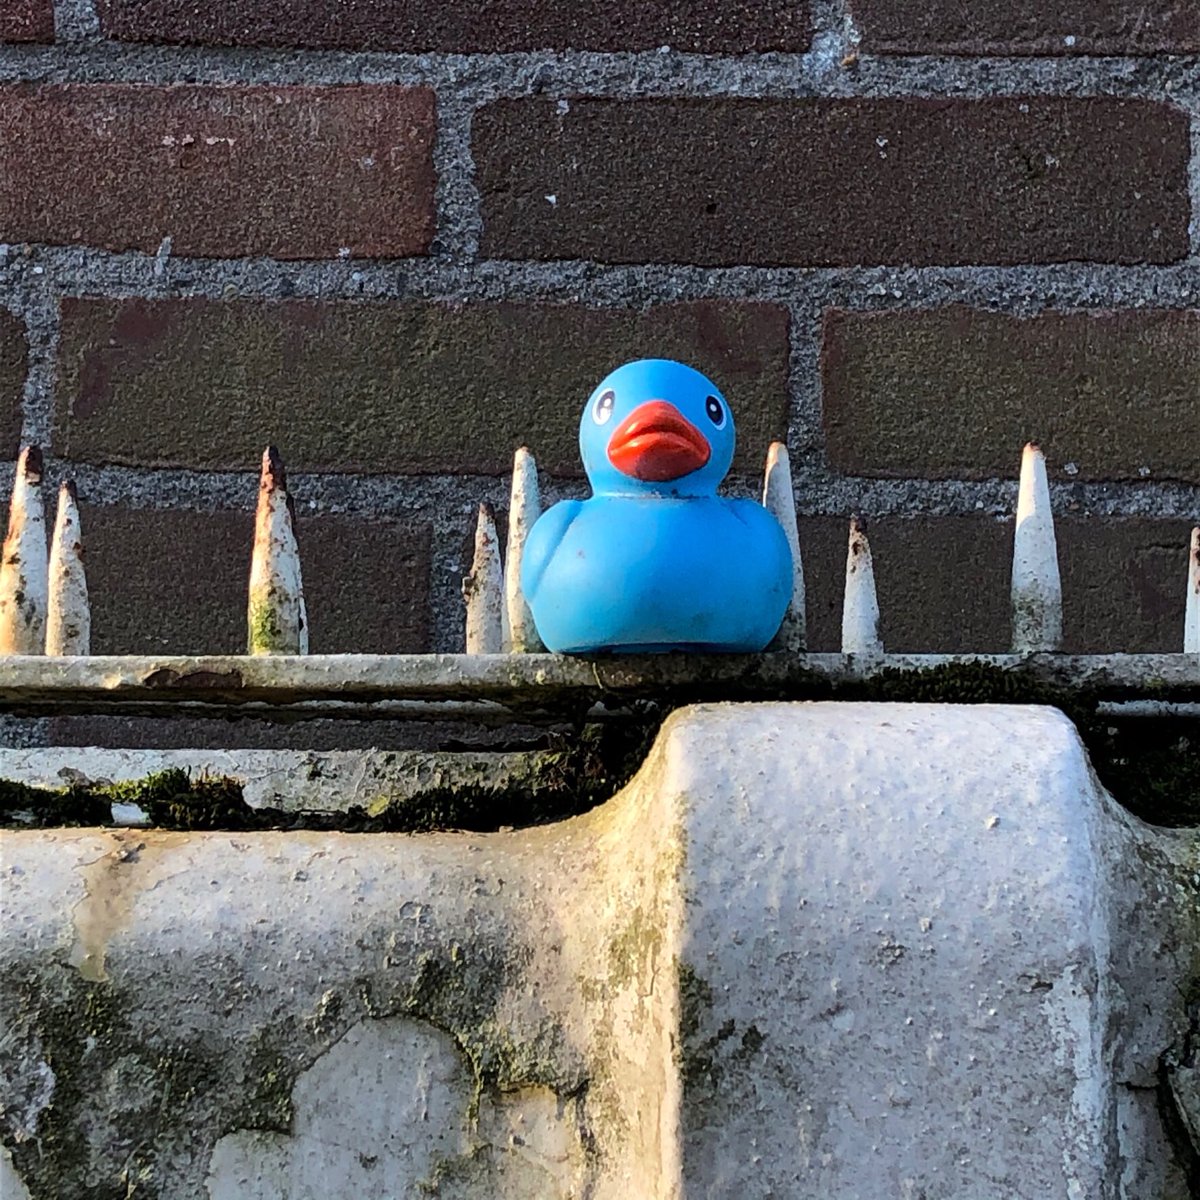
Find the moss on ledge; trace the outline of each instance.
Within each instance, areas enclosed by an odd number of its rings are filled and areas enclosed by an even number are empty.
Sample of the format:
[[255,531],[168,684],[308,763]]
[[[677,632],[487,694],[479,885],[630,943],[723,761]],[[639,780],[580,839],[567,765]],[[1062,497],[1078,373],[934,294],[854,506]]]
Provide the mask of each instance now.
[[608,722],[585,725],[576,736],[552,735],[547,750],[525,756],[528,765],[521,771],[501,775],[480,770],[477,779],[456,778],[454,783],[429,785],[414,791],[383,793],[369,804],[338,811],[286,811],[274,807],[250,807],[237,778],[192,774],[176,767],[128,782],[77,784],[57,790],[0,779],[0,827],[34,828],[113,825],[115,805],[141,808],[150,827],[187,831],[221,830],[232,831],[310,829],[356,832],[427,832],[441,830],[489,831],[548,823],[581,813],[612,797],[640,767],[661,723],[656,716],[628,723]]
[[[369,832],[487,831],[548,823],[582,813],[613,796],[640,769],[668,707],[643,702],[632,716],[580,724],[570,734],[549,734],[542,750],[525,755],[521,768],[499,774],[481,768],[476,778],[458,771],[451,782],[380,794],[365,806],[339,811],[294,811],[248,806],[238,780],[169,770],[127,783],[77,785],[61,789],[38,788],[0,779],[0,826],[40,827],[111,824],[113,804],[140,806],[152,826],[177,830],[315,829]],[[1049,705],[1062,710],[1078,728],[1100,780],[1125,807],[1146,821],[1165,826],[1200,825],[1200,718],[1165,716],[1143,719],[1101,713],[1098,697],[1085,691],[1050,686],[1022,672],[982,662],[961,662],[920,670],[887,669],[867,680],[833,682],[823,675],[802,676],[760,700],[825,700]],[[715,703],[729,699],[721,687],[699,685],[687,701]]]
[[151,774],[140,780],[111,783],[75,784],[62,789],[43,788],[0,779],[0,825],[11,827],[49,827],[69,825],[101,825],[114,823],[113,805],[138,807],[145,813],[148,825],[177,830],[238,830],[258,827],[259,814],[245,803],[240,782],[226,777],[202,775],[194,778],[180,768]]

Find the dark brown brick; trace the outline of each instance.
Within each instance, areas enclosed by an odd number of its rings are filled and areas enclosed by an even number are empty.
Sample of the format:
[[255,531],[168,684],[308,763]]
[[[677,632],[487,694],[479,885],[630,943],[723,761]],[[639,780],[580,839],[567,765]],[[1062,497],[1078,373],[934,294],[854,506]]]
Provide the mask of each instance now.
[[1077,54],[1132,55],[1167,53],[1193,53],[1200,49],[1200,4],[1195,0],[1062,0],[1050,5],[1041,0],[850,0],[851,14],[862,36],[861,49],[880,54],[1043,55]]
[[1079,479],[1166,478],[1200,483],[1200,310],[1045,314],[1027,319],[953,306],[928,312],[869,313],[833,311],[826,316],[823,347],[824,419],[830,465],[847,474],[949,478],[1014,476],[1025,441],[1038,441],[1057,472],[1070,463]]
[[[868,524],[882,617],[882,634],[887,650],[899,652],[1003,652],[1009,648],[1012,523],[990,518],[883,518]],[[1067,518],[1058,520],[1059,559],[1063,585],[1065,650],[1075,653],[1179,651],[1182,647],[1188,531],[1187,522],[1137,519],[1114,520]],[[801,518],[801,533],[808,597],[811,649],[825,652],[839,648],[848,522],[829,518]]]
[[330,258],[344,249],[359,257],[392,257],[427,253],[434,229],[434,98],[429,89],[386,86],[146,86],[106,84],[51,86],[16,85],[0,89],[5,119],[0,125],[0,240],[13,242],[80,243],[116,250],[156,251],[167,236],[174,254],[205,256],[269,255],[284,258]]
[[264,443],[277,442],[292,470],[399,472],[505,472],[515,447],[528,443],[546,469],[559,474],[578,474],[577,428],[583,402],[604,374],[627,359],[650,355],[680,358],[711,374],[733,403],[739,430],[739,470],[758,470],[770,441],[787,430],[787,313],[773,304],[711,302],[671,305],[639,311],[528,304],[448,305],[424,302],[399,305],[69,299],[63,302],[60,377],[54,444],[57,454],[90,462],[252,470]]
[[1188,522],[1150,519],[1098,520],[1066,518],[1058,522],[1058,545],[1063,584],[1065,650],[1078,653],[1121,652],[1178,652],[1182,650],[1190,526]]
[[[1008,586],[1012,531],[996,521],[973,518],[888,518],[867,521],[882,617],[881,629],[886,649],[898,652],[988,652],[1005,650],[1009,640]],[[819,651],[839,650],[848,534],[848,518],[801,518],[800,531],[806,582],[810,648]]]
[[[227,511],[205,513],[88,506],[81,513],[93,615],[93,652],[98,654],[243,653],[245,649],[245,611],[252,538],[253,514]],[[419,652],[428,650],[430,531],[425,522],[301,515],[299,527],[312,652]]]
[[236,0],[98,0],[102,31],[109,37],[135,41],[402,51],[499,52],[541,49],[611,51],[654,50],[665,44],[685,52],[728,54],[805,50],[811,38],[806,5],[788,0],[744,0],[716,5],[695,0],[575,0],[570,4],[501,0],[484,5],[468,0],[379,0],[373,3],[349,3],[345,0],[276,0],[251,4]]
[[6,310],[0,308],[0,455],[6,461],[13,459],[18,452],[22,422],[22,399],[27,370],[28,347],[25,327],[22,321]]
[[500,100],[476,113],[472,138],[484,216],[483,252],[495,258],[678,262],[710,265],[1005,264],[1084,260],[1120,263],[1176,261],[1188,253],[1188,121],[1185,112],[1159,103],[1132,100],[1047,98],[980,100],[887,99],[764,101],[738,100],[571,100],[565,113],[551,99]]
[[29,42],[52,42],[55,35],[53,5],[52,0],[4,0],[0,7],[0,43]]

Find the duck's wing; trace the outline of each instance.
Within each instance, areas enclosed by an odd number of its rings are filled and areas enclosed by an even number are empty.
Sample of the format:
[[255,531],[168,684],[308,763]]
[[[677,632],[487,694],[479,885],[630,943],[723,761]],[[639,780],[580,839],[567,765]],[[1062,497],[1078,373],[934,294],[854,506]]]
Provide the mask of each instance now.
[[554,505],[540,516],[530,531],[523,552],[521,574],[522,589],[527,599],[531,599],[536,592],[546,567],[557,550],[567,530],[582,511],[584,502],[577,500],[568,500]]

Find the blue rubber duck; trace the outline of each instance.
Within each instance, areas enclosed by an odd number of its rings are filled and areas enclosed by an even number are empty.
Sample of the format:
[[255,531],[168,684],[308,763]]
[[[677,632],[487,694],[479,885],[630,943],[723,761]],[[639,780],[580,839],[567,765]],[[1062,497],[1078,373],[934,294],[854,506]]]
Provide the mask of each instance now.
[[673,361],[656,359],[631,362],[610,373],[590,396],[580,424],[580,447],[593,498],[559,503],[545,512],[531,530],[523,555],[521,584],[546,649],[561,653],[692,651],[707,652],[750,652],[762,650],[778,631],[790,597],[793,569],[787,539],[775,518],[755,501],[719,498],[715,491],[731,465],[735,442],[734,420],[728,404],[714,384],[695,369]]

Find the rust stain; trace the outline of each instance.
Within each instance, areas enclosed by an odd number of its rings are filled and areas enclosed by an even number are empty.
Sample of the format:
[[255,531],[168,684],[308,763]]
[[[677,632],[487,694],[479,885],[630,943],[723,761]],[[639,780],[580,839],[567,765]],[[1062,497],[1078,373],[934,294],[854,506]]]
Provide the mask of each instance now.
[[179,832],[147,832],[122,830],[105,835],[112,848],[99,857],[77,868],[84,880],[86,895],[73,909],[76,941],[68,960],[90,983],[107,981],[106,960],[109,944],[114,936],[129,927],[137,897],[177,871],[168,869],[165,852],[187,843],[192,835]]
[[169,688],[178,683],[180,676],[178,671],[168,668],[154,670],[141,681],[146,688]]
[[215,689],[224,687],[241,688],[245,682],[239,671],[233,670],[223,672],[203,670],[189,671],[180,671],[173,668],[161,668],[152,672],[141,681],[144,687],[152,689],[165,689],[175,687],[181,684],[199,688],[211,688]]

